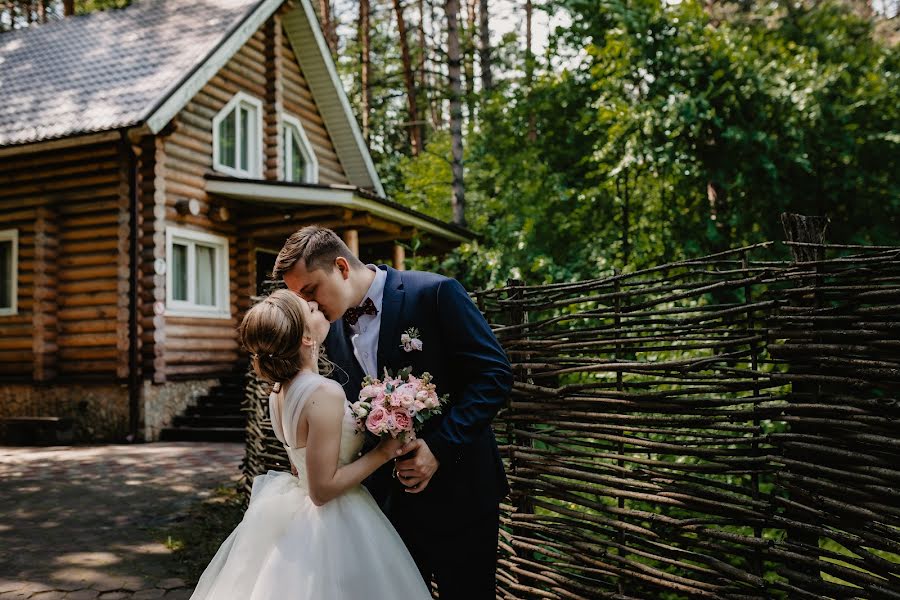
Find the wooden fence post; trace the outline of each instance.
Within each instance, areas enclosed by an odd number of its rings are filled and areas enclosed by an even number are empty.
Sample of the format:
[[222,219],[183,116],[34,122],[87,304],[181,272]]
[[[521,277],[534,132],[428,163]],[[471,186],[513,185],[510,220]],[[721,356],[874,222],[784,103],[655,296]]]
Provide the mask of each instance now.
[[[789,245],[794,264],[812,262],[819,263],[824,257],[825,232],[828,222],[827,217],[809,216],[787,213],[782,213],[781,218],[786,240],[802,245]],[[801,278],[797,280],[800,287],[812,287],[815,291],[811,294],[797,297],[796,305],[814,310],[821,305],[821,294],[818,290],[821,284],[820,265],[816,264],[813,269],[814,273],[808,280]],[[811,403],[818,404],[821,391],[818,382],[792,381],[789,396],[793,398],[811,398]],[[817,534],[800,528],[786,529],[787,539],[810,548],[819,548],[819,538]],[[788,567],[802,577],[820,579],[819,570],[805,562],[798,562]],[[815,427],[795,420],[791,425],[791,433],[801,435],[815,435]],[[804,373],[811,366],[809,357],[803,357],[799,365],[794,361],[788,366],[789,372]],[[783,453],[788,458],[804,459],[802,450],[792,450],[788,441]],[[785,514],[793,521],[804,522],[804,514],[792,515],[794,509],[788,509]],[[817,326],[815,320],[812,325],[812,343],[819,343],[819,337],[815,331]],[[802,583],[798,581],[798,587],[803,587]]]
[[[755,327],[752,308],[748,308],[752,303],[752,285],[748,282],[744,287],[744,302],[748,307],[746,314],[746,335],[749,340],[754,337]],[[754,376],[753,402],[754,408],[753,424],[754,428],[753,437],[759,437],[761,433],[760,429],[761,423],[758,412],[761,391],[758,376]],[[763,577],[763,560],[760,548],[757,544],[753,551],[752,569],[755,576]],[[755,468],[751,474],[751,491],[754,502],[758,502],[761,496],[760,487],[760,477],[758,472]],[[755,342],[750,341],[750,350],[751,369],[755,373],[759,371],[759,348]],[[749,274],[750,261],[746,249],[742,254],[742,268]],[[760,457],[759,442],[755,440],[751,444],[753,458]],[[754,528],[754,536],[758,539],[762,539],[763,527],[757,524]]]
[[[512,420],[506,419],[507,435],[510,451],[510,471],[513,476],[517,476],[518,461],[516,452],[520,444],[531,443],[530,439],[519,440],[515,432],[515,425]],[[517,495],[513,493],[513,499],[517,512],[531,514],[535,511],[531,496],[527,493]],[[527,311],[517,306],[512,306],[509,311],[510,325],[523,325],[527,323],[528,319]],[[524,381],[528,379],[529,372],[526,367],[513,368],[514,381]],[[507,300],[520,301],[524,300],[524,289],[513,289],[508,293]],[[521,280],[509,278],[507,282],[508,287],[515,288],[523,288],[525,284]],[[513,395],[508,396],[506,412],[509,418],[513,411],[511,404]],[[527,333],[524,328],[519,330],[518,336],[522,339],[526,339]]]

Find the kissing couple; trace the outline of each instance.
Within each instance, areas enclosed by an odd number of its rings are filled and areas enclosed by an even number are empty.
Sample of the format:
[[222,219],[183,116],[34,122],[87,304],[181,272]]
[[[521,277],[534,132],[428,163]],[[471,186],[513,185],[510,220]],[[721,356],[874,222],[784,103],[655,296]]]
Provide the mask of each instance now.
[[[271,471],[254,479],[250,503],[241,522],[225,540],[199,580],[193,600],[417,600],[430,598],[429,585],[433,579],[441,600],[494,599],[499,525],[499,503],[510,491],[490,422],[505,402],[513,381],[509,359],[460,282],[441,275],[362,263],[333,230],[309,225],[290,236],[276,259],[273,276],[286,284],[246,312],[238,332],[257,376],[275,385],[269,400],[270,424],[293,464],[293,473]],[[351,405],[359,402],[362,388],[386,371],[396,373],[403,369],[420,375],[426,372],[439,394],[448,396],[441,412],[424,422],[414,436],[402,437],[362,435]],[[321,345],[332,367],[330,378],[318,372]]]

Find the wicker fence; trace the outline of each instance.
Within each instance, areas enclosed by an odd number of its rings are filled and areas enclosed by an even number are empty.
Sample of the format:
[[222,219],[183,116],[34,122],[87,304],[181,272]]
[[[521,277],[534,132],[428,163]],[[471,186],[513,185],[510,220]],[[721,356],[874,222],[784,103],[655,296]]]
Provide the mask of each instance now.
[[[698,259],[576,284],[508,287],[476,295],[518,373],[513,394],[495,423],[507,459],[514,496],[506,508],[498,598],[900,598],[900,405],[900,248],[852,248],[794,244],[796,261],[765,261],[769,243]],[[839,250],[845,257],[824,259]]]
[[[900,598],[900,248],[856,248],[793,243],[794,261],[770,260],[769,243],[638,272],[577,283],[539,286],[512,285],[474,295],[509,355],[517,375],[513,393],[495,423],[513,489],[510,504],[504,506],[497,598],[622,599]],[[249,435],[245,472],[249,478],[270,468],[284,468],[284,453],[268,429],[263,385],[248,385]]]

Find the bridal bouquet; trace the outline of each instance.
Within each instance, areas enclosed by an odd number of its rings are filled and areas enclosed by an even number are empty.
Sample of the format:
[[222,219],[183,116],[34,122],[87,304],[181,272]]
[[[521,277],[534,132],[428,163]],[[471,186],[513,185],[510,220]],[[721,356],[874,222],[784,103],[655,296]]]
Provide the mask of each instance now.
[[365,377],[359,396],[359,400],[351,405],[353,413],[357,419],[357,430],[361,432],[368,431],[379,437],[388,435],[407,441],[415,439],[416,433],[431,416],[441,413],[442,407],[448,400],[448,396],[439,397],[427,371],[420,377],[413,376],[410,369],[404,369],[393,378],[386,369],[382,380]]

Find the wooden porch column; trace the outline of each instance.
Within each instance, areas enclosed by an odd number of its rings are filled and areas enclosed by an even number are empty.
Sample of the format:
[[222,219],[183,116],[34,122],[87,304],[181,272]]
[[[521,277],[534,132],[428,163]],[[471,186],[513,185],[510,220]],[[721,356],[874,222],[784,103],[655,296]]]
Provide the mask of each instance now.
[[343,233],[343,240],[347,245],[353,254],[358,257],[359,255],[359,241],[358,230],[354,229],[346,229]]
[[394,244],[393,263],[393,267],[398,270],[405,270],[405,247],[400,244]]

